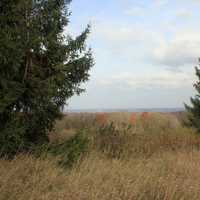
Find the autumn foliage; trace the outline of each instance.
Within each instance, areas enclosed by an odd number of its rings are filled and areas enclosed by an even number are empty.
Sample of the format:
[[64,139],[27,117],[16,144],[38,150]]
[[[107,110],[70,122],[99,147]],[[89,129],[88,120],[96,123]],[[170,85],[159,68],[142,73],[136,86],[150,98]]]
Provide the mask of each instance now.
[[96,113],[95,121],[96,121],[98,125],[105,125],[107,122],[108,117],[106,113],[98,113],[97,115]]

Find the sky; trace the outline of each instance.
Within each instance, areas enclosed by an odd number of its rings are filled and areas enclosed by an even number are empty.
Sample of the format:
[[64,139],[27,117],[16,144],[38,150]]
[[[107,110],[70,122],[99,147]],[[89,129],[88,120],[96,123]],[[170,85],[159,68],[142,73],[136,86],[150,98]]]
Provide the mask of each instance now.
[[195,95],[195,91],[193,85],[197,79],[195,75],[194,67],[198,64],[198,57],[200,57],[200,28],[199,24],[200,14],[200,0],[100,0],[73,0],[69,7],[72,13],[70,20],[70,24],[67,31],[76,36],[82,32],[88,23],[92,25],[91,33],[87,41],[87,45],[92,48],[95,64],[90,73],[90,79],[87,83],[82,85],[87,91],[79,96],[74,96],[67,102],[69,109],[105,109],[148,108],[168,108],[183,107],[183,103],[189,103],[190,97]]

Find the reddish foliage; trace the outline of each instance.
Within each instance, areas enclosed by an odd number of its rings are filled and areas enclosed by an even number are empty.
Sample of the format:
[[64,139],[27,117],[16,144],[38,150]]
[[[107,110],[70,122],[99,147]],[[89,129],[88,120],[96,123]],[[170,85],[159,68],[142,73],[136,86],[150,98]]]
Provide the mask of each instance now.
[[142,122],[148,121],[147,120],[149,117],[149,113],[147,112],[143,112],[140,117]]
[[136,123],[136,114],[134,113],[132,113],[130,117],[130,123],[131,125],[135,125]]
[[107,114],[103,113],[98,113],[100,114],[96,114],[96,122],[101,125],[103,125],[107,123]]

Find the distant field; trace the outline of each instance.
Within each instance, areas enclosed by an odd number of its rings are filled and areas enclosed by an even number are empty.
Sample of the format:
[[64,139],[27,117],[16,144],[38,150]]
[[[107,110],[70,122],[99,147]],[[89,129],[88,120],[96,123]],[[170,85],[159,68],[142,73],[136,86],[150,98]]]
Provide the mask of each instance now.
[[116,112],[114,113],[127,112],[140,112],[138,113],[147,112],[155,112],[153,113],[158,112],[166,113],[177,112],[182,112],[186,110],[182,107],[176,107],[174,108],[132,108],[116,109],[118,108],[112,109],[101,109],[103,108],[97,109],[65,109],[65,112],[68,113],[102,113],[102,112],[107,113]]
[[51,151],[41,150],[45,152],[41,156],[25,155],[20,155],[11,161],[4,159],[0,160],[0,199],[40,200],[53,200],[57,199],[82,200],[157,200],[200,199],[200,135],[191,128],[184,126],[187,121],[186,114],[182,112],[164,113],[157,113],[145,112],[141,113],[133,112],[117,112],[113,113],[70,113],[64,116],[64,118],[56,123],[55,130],[49,134]]

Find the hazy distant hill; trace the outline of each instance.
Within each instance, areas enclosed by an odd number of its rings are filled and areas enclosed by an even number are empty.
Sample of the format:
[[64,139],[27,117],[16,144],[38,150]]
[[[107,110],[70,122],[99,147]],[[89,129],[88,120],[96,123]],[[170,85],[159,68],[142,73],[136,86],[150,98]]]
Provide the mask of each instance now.
[[162,112],[166,113],[173,112],[181,112],[185,110],[184,108],[129,108],[125,109],[66,109],[65,112],[78,112],[76,113],[85,112],[93,113],[100,112]]

